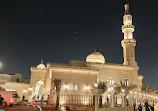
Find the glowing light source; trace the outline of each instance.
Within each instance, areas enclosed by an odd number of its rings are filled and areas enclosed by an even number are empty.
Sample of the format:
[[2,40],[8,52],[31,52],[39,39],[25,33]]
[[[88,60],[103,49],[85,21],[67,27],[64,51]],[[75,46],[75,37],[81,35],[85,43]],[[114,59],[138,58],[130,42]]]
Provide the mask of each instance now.
[[143,94],[140,93],[139,95],[141,96]]
[[85,86],[85,89],[88,90],[90,89],[90,86]]
[[70,87],[68,85],[64,84],[63,87],[64,90],[68,89]]
[[30,89],[30,91],[34,89],[30,88],[28,88],[29,91]]
[[61,108],[62,111],[65,111],[65,109],[63,105]]
[[23,90],[24,93],[28,91],[27,90]]
[[109,87],[111,88],[108,88],[108,92],[112,92],[114,88],[113,87]]
[[94,85],[97,89],[98,85],[96,82]]
[[125,92],[125,90],[123,89],[120,91]]

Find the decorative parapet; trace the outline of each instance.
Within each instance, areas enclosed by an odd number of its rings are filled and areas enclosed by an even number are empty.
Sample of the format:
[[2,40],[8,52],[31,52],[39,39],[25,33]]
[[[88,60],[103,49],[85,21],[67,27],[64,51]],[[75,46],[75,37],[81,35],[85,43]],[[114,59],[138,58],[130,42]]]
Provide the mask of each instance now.
[[62,64],[52,63],[48,63],[48,65],[46,66],[53,67],[66,68],[75,69],[79,69],[88,70],[99,71],[99,69],[95,68],[85,67],[75,66],[71,66],[66,64]]
[[133,26],[135,25],[124,25],[122,26],[122,30],[124,33],[124,29],[129,29],[127,28],[132,29],[133,32],[135,27]]
[[124,45],[126,43],[135,43],[136,45],[136,40],[134,39],[127,39],[123,40]]
[[144,78],[143,75],[138,75],[138,79],[142,80]]

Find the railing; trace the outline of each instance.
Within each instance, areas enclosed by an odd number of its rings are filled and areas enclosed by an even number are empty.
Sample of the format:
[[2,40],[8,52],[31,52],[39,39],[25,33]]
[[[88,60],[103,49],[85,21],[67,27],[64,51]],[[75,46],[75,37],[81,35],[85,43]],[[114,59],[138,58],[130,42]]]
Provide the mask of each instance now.
[[51,62],[50,67],[54,67],[67,68],[79,69],[90,70],[99,71],[99,69],[95,68],[86,67],[72,66],[65,64],[58,64],[52,63]]
[[59,104],[60,102],[60,107],[67,107],[65,106],[69,107],[72,111],[84,111],[82,110],[87,111],[93,111],[93,96],[87,95],[62,95],[60,96],[60,100]]

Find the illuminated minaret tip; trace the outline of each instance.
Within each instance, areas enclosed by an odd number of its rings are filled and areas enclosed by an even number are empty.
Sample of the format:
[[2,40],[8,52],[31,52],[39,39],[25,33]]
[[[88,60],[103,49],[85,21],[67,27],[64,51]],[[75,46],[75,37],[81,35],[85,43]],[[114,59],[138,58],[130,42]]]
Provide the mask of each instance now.
[[132,16],[130,15],[129,4],[125,4],[124,6],[125,8],[125,12],[123,18],[123,22],[122,31],[124,34],[124,39],[133,39],[134,25],[132,25]]
[[125,4],[124,7],[125,7],[125,11],[124,15],[130,15],[129,4]]
[[123,65],[127,65],[137,67],[137,64],[135,60],[135,51],[136,41],[133,37],[133,33],[135,28],[133,24],[132,23],[132,15],[130,15],[129,4],[125,4],[124,6],[125,10],[123,18],[122,33],[123,31],[124,35],[122,42],[121,41],[123,49],[124,61]]

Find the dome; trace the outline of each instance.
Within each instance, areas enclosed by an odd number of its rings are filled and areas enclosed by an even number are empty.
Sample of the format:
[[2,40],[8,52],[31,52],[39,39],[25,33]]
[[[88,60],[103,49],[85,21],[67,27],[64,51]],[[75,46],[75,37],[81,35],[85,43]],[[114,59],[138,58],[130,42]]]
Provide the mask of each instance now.
[[99,63],[104,64],[105,63],[105,59],[103,55],[101,53],[97,52],[93,52],[89,54],[86,59],[86,62],[95,63]]
[[43,64],[39,64],[37,67],[37,69],[46,69],[46,66]]
[[46,69],[46,67],[43,63],[43,60],[41,60],[41,62],[37,67],[37,69]]

